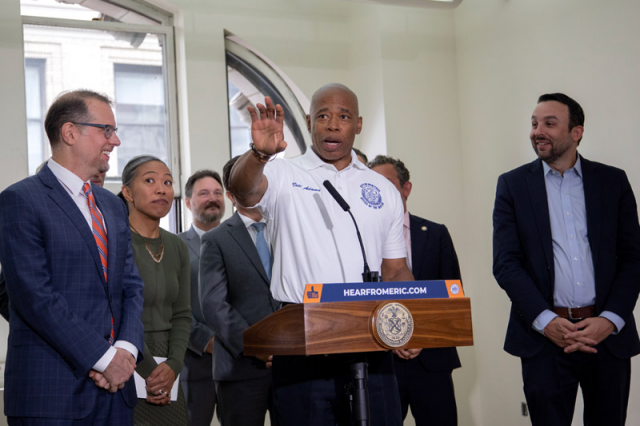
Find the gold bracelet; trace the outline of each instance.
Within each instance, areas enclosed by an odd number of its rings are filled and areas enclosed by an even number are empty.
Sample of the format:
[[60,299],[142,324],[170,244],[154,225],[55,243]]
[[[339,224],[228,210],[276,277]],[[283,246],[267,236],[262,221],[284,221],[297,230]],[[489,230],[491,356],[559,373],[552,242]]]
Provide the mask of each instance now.
[[251,142],[250,145],[251,150],[253,154],[260,162],[265,163],[269,162],[272,156],[264,153],[258,150],[255,146],[253,142]]

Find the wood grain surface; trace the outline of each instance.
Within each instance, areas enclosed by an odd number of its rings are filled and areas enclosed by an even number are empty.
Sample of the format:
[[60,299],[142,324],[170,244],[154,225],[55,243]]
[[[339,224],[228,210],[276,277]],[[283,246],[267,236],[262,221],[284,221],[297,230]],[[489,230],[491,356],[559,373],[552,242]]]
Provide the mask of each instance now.
[[378,307],[390,303],[400,303],[407,307],[413,316],[414,328],[412,337],[402,348],[429,348],[473,345],[473,338],[470,299],[466,298],[342,302],[336,302],[305,304],[290,304],[246,330],[244,334],[244,355],[307,355],[378,351],[389,349],[378,342],[374,336],[373,321],[372,316]]

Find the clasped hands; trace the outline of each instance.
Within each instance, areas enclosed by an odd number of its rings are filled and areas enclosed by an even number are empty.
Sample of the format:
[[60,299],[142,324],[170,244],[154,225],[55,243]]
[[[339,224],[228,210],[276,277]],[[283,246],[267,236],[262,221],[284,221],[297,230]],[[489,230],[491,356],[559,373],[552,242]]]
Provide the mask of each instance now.
[[157,405],[166,405],[170,404],[171,390],[176,379],[176,375],[169,365],[163,362],[159,364],[152,372],[146,380],[146,385],[147,395],[146,402]]
[[256,359],[257,358],[265,363],[265,368],[270,368],[272,367],[273,355],[256,355]]
[[402,359],[407,360],[413,359],[419,355],[422,349],[396,349],[398,350],[393,350],[393,353]]
[[97,387],[107,390],[112,393],[118,392],[116,390],[122,389],[133,373],[136,366],[136,361],[131,353],[124,349],[120,348],[116,348],[116,354],[105,370],[105,371],[101,373],[95,370],[89,371],[89,376]]
[[564,318],[556,317],[544,328],[544,334],[554,343],[558,346],[564,349],[565,353],[580,351],[588,353],[597,353],[595,346],[601,342],[615,330],[614,323],[603,317],[597,317],[587,318],[579,322],[574,323]]

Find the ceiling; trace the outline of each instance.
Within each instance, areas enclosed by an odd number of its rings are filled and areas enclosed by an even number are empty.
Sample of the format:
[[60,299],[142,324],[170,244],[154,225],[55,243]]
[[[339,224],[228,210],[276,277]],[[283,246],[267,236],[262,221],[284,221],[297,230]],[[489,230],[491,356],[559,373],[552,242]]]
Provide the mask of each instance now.
[[377,4],[395,6],[417,7],[426,8],[434,8],[455,9],[463,0],[342,0],[346,1],[362,3]]

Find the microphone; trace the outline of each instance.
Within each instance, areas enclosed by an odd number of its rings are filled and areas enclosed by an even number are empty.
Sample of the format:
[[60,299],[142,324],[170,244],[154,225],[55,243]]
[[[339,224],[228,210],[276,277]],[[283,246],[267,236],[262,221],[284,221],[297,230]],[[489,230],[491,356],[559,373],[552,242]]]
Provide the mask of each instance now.
[[[326,180],[322,183],[325,187],[340,206],[344,211],[348,212],[350,211],[350,207],[346,201],[344,199],[337,191],[334,186],[333,186],[329,180]],[[357,224],[356,227],[357,229]]]
[[338,192],[328,179],[323,182],[324,186],[335,200],[345,212],[348,212],[354,224],[361,249],[363,258],[364,267],[362,275],[363,279],[363,282],[380,282],[380,277],[378,271],[371,271],[367,262],[366,255],[360,232],[354,217],[350,211],[350,206]]

